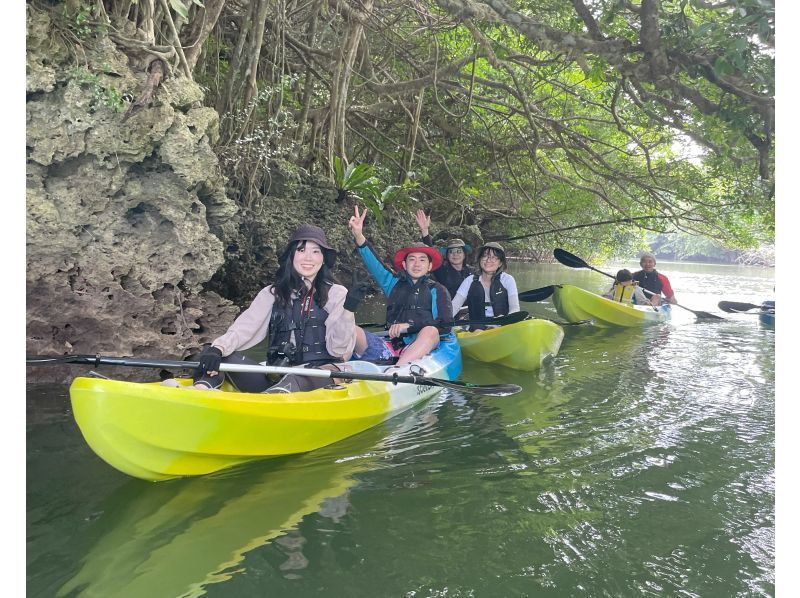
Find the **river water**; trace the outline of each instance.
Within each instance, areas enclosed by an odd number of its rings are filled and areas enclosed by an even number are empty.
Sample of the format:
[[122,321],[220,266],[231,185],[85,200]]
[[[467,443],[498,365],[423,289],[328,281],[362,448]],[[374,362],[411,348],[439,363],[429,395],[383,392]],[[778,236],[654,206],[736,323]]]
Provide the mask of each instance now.
[[[29,596],[146,597],[208,596],[465,597],[550,596],[773,596],[775,592],[775,330],[761,326],[755,316],[722,314],[715,306],[720,299],[758,303],[774,297],[774,270],[660,262],[683,305],[724,315],[724,322],[697,321],[690,312],[675,307],[672,322],[641,331],[607,331],[568,326],[560,353],[537,373],[522,373],[465,360],[462,379],[482,383],[498,381],[521,384],[523,392],[506,398],[478,397],[445,391],[428,403],[360,435],[306,455],[262,461],[200,478],[153,483],[132,479],[106,465],[85,444],[71,414],[66,386],[29,386],[27,400],[27,588]],[[560,266],[511,264],[521,291],[563,281],[596,291],[606,290],[609,280],[599,274]],[[374,300],[358,315],[361,322],[379,320],[380,304]],[[557,317],[550,301],[523,306],[540,316]],[[605,265],[609,273],[635,263]]]

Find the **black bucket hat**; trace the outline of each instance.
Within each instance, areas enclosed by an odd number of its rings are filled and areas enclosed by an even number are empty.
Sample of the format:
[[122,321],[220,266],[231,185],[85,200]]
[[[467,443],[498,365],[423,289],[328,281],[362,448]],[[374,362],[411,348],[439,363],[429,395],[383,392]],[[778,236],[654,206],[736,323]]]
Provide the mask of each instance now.
[[312,241],[318,244],[323,250],[325,263],[329,268],[333,267],[338,252],[330,246],[324,231],[320,227],[310,224],[303,224],[297,228],[287,242],[287,247],[279,259],[281,262],[289,257],[289,247],[292,243],[300,241]]

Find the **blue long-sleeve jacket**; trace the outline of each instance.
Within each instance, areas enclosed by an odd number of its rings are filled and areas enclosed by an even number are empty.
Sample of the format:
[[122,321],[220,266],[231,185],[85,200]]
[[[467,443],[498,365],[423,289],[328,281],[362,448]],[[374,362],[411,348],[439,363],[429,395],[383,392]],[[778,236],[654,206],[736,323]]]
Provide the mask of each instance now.
[[[427,284],[430,288],[431,302],[429,316],[413,323],[404,338],[407,343],[413,340],[407,337],[414,337],[424,326],[435,326],[442,335],[450,331],[453,323],[451,298],[446,288],[440,283],[429,277],[424,277],[415,283],[409,278],[404,275],[399,276],[393,273],[377,256],[368,242],[358,248],[359,254],[367,269],[379,285],[383,293],[389,300],[398,298],[399,294],[405,289],[398,288],[398,285],[408,285],[408,292],[419,284]],[[387,320],[390,317],[391,303],[387,307]],[[421,310],[414,313],[420,314]],[[387,322],[387,326],[393,323]]]

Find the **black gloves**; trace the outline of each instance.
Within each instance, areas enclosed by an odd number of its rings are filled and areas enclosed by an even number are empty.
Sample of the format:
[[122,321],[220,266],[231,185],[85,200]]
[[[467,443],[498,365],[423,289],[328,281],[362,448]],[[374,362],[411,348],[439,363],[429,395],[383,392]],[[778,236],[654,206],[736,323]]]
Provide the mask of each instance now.
[[352,312],[356,312],[366,293],[369,287],[368,283],[362,283],[349,289],[343,305],[344,309]]
[[354,268],[352,272],[352,279],[351,286],[347,294],[343,305],[344,309],[355,313],[359,306],[363,300],[366,293],[369,289],[369,284],[365,281],[361,281],[359,278],[359,273],[357,268]]
[[209,346],[204,348],[198,357],[199,365],[198,371],[201,376],[209,372],[218,372],[219,370],[222,358],[222,351],[215,347]]

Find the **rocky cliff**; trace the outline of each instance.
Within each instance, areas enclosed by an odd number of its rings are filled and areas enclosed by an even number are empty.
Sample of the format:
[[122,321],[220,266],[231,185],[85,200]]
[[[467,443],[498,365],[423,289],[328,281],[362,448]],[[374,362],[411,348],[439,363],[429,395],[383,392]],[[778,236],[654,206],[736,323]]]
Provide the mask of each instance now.
[[[303,221],[322,225],[335,247],[353,249],[346,223],[352,207],[338,202],[336,190],[330,184],[301,173],[290,176],[276,170],[271,187],[258,206],[243,208],[226,195],[225,182],[214,149],[220,116],[204,104],[202,88],[183,77],[169,77],[159,86],[154,103],[126,119],[122,109],[141,93],[147,74],[140,61],[120,51],[108,38],[98,34],[87,44],[73,44],[50,14],[27,6],[27,247],[27,353],[55,355],[76,353],[181,358],[224,331],[241,309],[272,277],[278,255],[292,230]],[[67,381],[87,367],[28,367],[28,381]],[[390,245],[410,239],[414,232],[410,221],[393,229]],[[123,368],[106,374],[133,379],[152,378],[154,373]],[[346,271],[351,267],[352,252],[344,251],[339,262]]]

